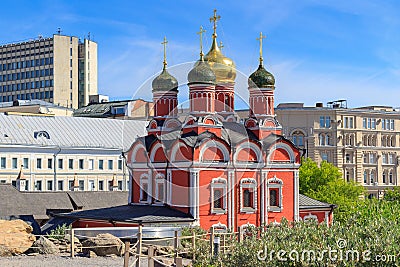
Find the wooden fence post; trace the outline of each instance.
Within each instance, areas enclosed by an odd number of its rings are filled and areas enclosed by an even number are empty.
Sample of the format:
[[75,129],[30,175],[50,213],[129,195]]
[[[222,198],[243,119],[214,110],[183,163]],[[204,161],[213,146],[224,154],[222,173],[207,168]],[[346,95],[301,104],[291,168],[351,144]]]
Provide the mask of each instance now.
[[155,250],[154,246],[149,246],[148,251],[148,267],[154,267],[154,257],[153,259],[155,251]]
[[194,229],[193,231],[192,234],[193,232],[192,240],[193,250],[192,261],[195,261],[196,257],[195,255],[196,251],[196,233]]
[[240,227],[238,227],[238,240],[240,244],[243,240],[243,231],[241,230],[244,230]]
[[177,257],[176,260],[175,265],[176,263],[176,267],[183,267],[183,258],[181,257]]
[[70,254],[71,258],[73,258],[75,253],[74,252],[75,248],[74,239],[74,230],[75,229],[71,228],[70,235],[70,251],[71,249]]
[[124,267],[128,267],[129,265],[130,249],[130,241],[125,241],[125,245],[124,260]]
[[137,256],[136,267],[140,267],[140,259],[142,247],[142,225],[139,225],[138,229],[137,238]]
[[225,253],[226,249],[225,251],[225,247],[226,241],[225,243],[226,234],[224,234],[226,233],[222,234],[222,251],[224,255]]
[[210,258],[214,257],[213,256],[214,248],[214,235],[215,235],[214,231],[214,227],[211,227],[210,232]]
[[178,249],[179,239],[178,232],[176,229],[174,236],[174,262],[176,265],[176,261],[178,256]]

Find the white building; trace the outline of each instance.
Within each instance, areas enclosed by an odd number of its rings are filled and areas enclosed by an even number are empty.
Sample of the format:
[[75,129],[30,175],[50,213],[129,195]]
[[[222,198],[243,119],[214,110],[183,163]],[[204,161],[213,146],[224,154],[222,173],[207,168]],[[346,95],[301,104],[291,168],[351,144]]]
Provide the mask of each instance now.
[[21,171],[26,181],[25,191],[65,191],[69,190],[80,191],[128,190],[129,173],[125,166],[124,158],[122,152],[127,150],[137,137],[145,134],[146,121],[130,120],[111,120],[91,118],[26,116],[8,115],[0,114],[0,183],[10,183],[17,184],[16,179]]

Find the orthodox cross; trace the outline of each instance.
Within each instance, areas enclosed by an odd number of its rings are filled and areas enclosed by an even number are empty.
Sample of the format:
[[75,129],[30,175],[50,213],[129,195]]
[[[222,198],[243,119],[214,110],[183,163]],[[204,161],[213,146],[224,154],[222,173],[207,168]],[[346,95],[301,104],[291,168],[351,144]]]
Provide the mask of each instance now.
[[256,38],[256,40],[259,40],[260,46],[259,50],[260,56],[260,64],[261,66],[263,61],[262,50],[262,40],[266,38],[266,36],[261,33],[263,32],[260,32],[260,34],[259,38]]
[[210,22],[213,22],[213,27],[214,31],[213,36],[216,36],[217,21],[220,20],[221,16],[219,15],[217,15],[217,11],[218,10],[214,9],[214,13],[213,17],[210,18]]
[[168,42],[166,38],[167,37],[164,37],[164,41],[160,44],[162,44],[164,48],[164,58],[163,63],[165,69],[167,64],[166,57],[166,46]]
[[206,32],[203,28],[204,27],[200,26],[200,31],[196,33],[199,34],[200,38],[200,54],[202,60],[204,54],[203,53],[203,33]]

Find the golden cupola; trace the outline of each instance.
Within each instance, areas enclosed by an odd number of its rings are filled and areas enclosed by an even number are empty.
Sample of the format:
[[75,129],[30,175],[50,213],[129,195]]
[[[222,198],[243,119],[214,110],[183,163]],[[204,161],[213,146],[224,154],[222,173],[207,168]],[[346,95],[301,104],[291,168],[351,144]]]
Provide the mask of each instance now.
[[210,18],[214,25],[213,26],[214,32],[212,36],[212,44],[209,52],[205,55],[204,59],[209,65],[215,74],[217,83],[234,83],[236,76],[236,69],[235,64],[233,60],[223,55],[217,43],[216,23],[220,18],[220,16],[216,14],[216,10],[214,10],[214,16]]

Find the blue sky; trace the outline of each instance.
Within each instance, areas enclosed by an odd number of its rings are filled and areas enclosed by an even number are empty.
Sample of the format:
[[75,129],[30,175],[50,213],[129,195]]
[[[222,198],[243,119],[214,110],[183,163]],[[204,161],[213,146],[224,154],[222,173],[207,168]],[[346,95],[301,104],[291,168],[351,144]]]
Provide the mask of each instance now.
[[[218,40],[224,43],[223,53],[234,60],[242,78],[237,83],[236,89],[241,98],[247,99],[246,77],[258,66],[258,44],[255,39],[261,30],[267,37],[264,42],[265,67],[276,76],[276,103],[287,102],[303,102],[307,105],[339,99],[347,99],[350,107],[369,105],[383,105],[400,107],[400,1],[394,0],[335,0],[324,0],[204,1],[86,1],[82,0],[14,1],[4,0],[2,4],[2,15],[0,19],[0,44],[29,39],[39,35],[52,36],[60,26],[64,34],[85,38],[90,31],[92,38],[99,44],[99,92],[108,95],[113,99],[122,99],[140,97],[151,99],[149,79],[160,71],[162,64],[162,40],[165,34],[168,39],[168,61],[171,73],[177,76],[180,83],[185,83],[185,72],[198,57],[199,45],[197,32],[201,24],[207,30],[204,40],[206,52],[209,47],[212,29],[209,19],[215,7],[222,18],[218,27]],[[181,99],[186,98],[186,91],[182,86]]]

